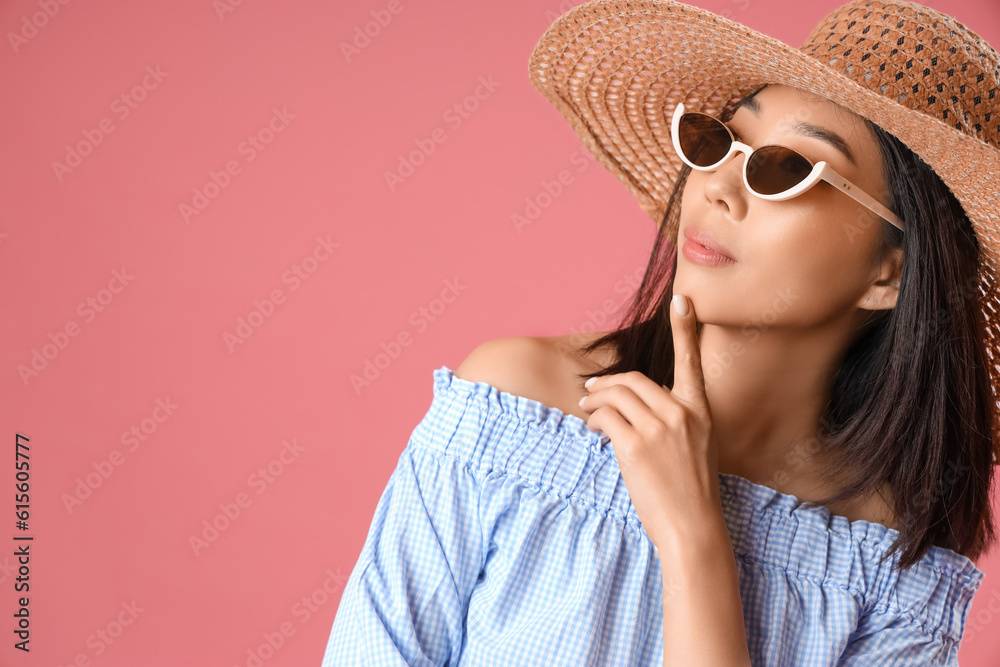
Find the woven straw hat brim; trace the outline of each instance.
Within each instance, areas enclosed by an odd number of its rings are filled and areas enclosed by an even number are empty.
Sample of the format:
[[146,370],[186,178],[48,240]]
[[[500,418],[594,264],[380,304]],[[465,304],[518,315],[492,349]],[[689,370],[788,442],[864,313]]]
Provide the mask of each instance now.
[[[529,59],[529,76],[533,85],[558,109],[593,155],[625,184],[655,223],[661,223],[671,190],[683,163],[673,150],[670,134],[671,115],[679,101],[689,110],[718,115],[731,104],[764,84],[785,84],[820,95],[867,118],[897,137],[932,167],[953,192],[972,221],[980,246],[980,284],[988,326],[986,343],[994,387],[1000,386],[997,345],[1000,340],[1000,292],[997,285],[1000,247],[1000,150],[939,120],[859,83],[840,70],[845,62],[822,63],[825,54],[812,55],[759,32],[702,9],[671,1],[649,0],[594,0],[567,11],[544,32]],[[1000,76],[992,66],[983,90],[1000,86]],[[1000,98],[996,98],[997,113],[985,116],[1000,127]],[[957,26],[976,37],[965,27],[948,17],[944,30]],[[676,223],[664,232],[676,244]],[[912,3],[879,2],[894,7]],[[880,59],[871,58],[873,69]],[[996,431],[1000,442],[1000,420]]]

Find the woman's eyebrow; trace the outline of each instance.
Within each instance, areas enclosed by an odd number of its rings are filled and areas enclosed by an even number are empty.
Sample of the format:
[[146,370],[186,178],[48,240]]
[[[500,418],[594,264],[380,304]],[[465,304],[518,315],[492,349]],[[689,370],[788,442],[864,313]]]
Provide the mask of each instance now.
[[843,153],[856,168],[857,164],[845,140],[835,133],[825,128],[802,122],[799,122],[792,128],[804,135],[819,139],[827,142]]
[[[828,129],[800,121],[793,126],[794,130],[804,135],[825,141],[842,153],[855,167],[857,164],[847,143],[842,137]],[[746,97],[738,104],[736,108],[745,107],[756,116],[760,117],[762,110],[760,104],[754,97]]]

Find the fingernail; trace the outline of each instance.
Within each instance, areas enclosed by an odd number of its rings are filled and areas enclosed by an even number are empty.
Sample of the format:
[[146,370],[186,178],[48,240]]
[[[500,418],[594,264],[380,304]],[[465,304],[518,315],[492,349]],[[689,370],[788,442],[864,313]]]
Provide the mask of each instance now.
[[581,407],[587,397],[588,396],[584,396],[580,399],[579,404]]
[[677,313],[682,316],[686,315],[688,311],[688,308],[686,299],[683,295],[679,294],[675,294],[672,299],[674,308]]
[[597,379],[596,377],[590,377],[585,383],[585,387],[589,389],[591,386]]

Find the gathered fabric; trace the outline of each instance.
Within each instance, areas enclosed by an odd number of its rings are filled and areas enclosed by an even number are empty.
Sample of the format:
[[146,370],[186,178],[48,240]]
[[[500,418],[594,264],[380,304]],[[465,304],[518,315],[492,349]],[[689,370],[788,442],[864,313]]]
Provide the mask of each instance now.
[[[361,665],[662,666],[663,662],[662,603],[682,574],[662,573],[658,556],[634,510],[608,436],[590,431],[582,419],[531,399],[503,392],[488,384],[461,379],[447,365],[433,371],[433,398],[428,412],[413,431],[377,505],[365,543],[343,591],[322,663],[324,667]],[[749,652],[754,666],[797,667],[804,665],[958,665],[958,649],[972,601],[984,575],[969,558],[936,546],[911,568],[897,570],[898,553],[880,565],[878,560],[899,533],[881,524],[833,515],[825,507],[803,508],[796,498],[738,476],[719,473],[721,500],[737,567]]]

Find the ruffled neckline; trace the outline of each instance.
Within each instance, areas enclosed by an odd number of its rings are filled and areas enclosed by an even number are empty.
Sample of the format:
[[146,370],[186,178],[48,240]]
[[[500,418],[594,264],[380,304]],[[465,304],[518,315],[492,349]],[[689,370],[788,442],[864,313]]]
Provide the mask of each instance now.
[[[797,497],[754,482],[741,476],[720,472],[720,492],[724,506],[743,505],[755,513],[775,513],[783,520],[818,528],[860,545],[872,556],[877,557],[887,551],[899,534],[897,530],[883,524],[862,519],[850,520],[846,517],[833,514],[825,507],[804,507]],[[606,434],[589,430],[584,419],[533,399],[503,391],[485,382],[468,380],[454,376],[454,371],[445,365],[434,370],[434,394],[453,391],[507,413],[521,423],[530,424],[561,438],[588,447],[590,456],[613,458],[613,444]],[[976,589],[985,575],[969,558],[950,549],[932,546],[917,566],[924,564],[940,572],[947,572],[950,576],[966,579],[966,583]]]

